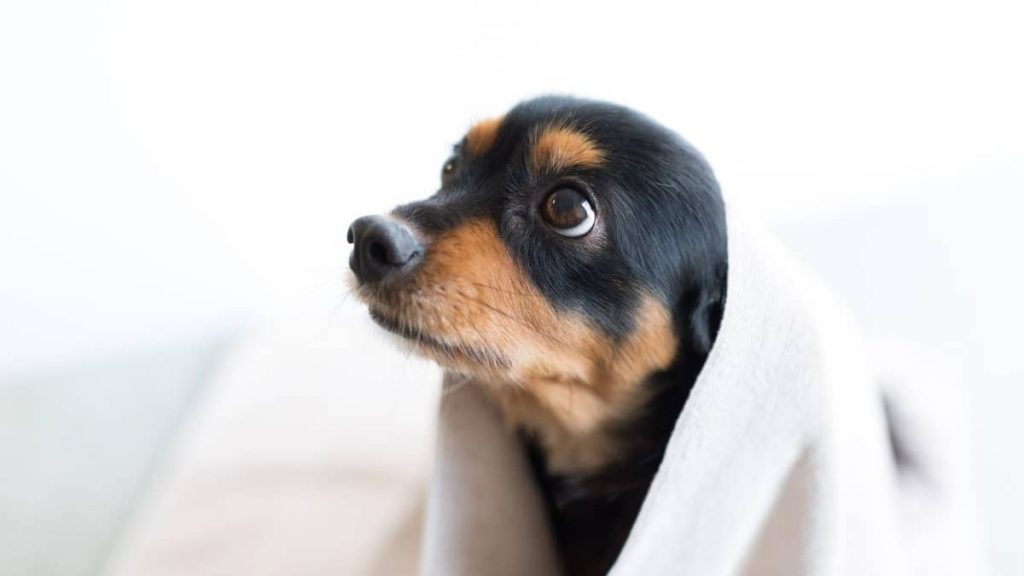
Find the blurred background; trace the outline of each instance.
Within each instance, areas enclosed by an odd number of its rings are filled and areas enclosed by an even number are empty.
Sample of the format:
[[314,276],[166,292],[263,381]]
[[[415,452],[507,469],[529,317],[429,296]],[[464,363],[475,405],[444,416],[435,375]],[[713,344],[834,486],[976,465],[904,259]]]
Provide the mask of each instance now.
[[963,382],[985,547],[993,574],[1024,574],[1024,454],[1024,369],[1019,356],[1024,322],[1021,209],[1024,205],[1024,20],[1019,3],[953,2],[768,3],[694,2],[674,6],[525,1],[499,5],[456,1],[389,3],[210,0],[37,0],[0,3],[0,575],[159,574],[401,574],[410,558],[380,559],[385,533],[414,536],[419,492],[427,474],[438,382],[436,369],[394,351],[346,293],[348,222],[434,192],[448,148],[475,121],[501,112],[525,97],[552,92],[610,100],[638,108],[683,134],[709,157],[731,205],[764,221],[854,307],[869,339],[912,342]]

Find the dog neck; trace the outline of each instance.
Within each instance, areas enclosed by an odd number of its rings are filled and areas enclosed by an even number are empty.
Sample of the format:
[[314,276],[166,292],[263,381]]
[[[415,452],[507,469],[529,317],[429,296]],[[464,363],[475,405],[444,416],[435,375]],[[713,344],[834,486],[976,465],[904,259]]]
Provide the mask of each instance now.
[[[689,356],[684,362],[681,357],[668,368],[629,382],[617,382],[610,386],[597,387],[581,383],[563,381],[553,378],[540,378],[516,385],[493,384],[486,387],[501,410],[508,425],[522,434],[542,455],[548,473],[554,475],[590,475],[626,462],[660,453],[704,360]],[[597,390],[612,391],[603,395]]]
[[613,398],[602,397],[588,386],[571,383],[562,383],[549,380],[538,380],[522,386],[502,386],[492,388],[492,393],[501,409],[509,426],[522,433],[540,448],[549,471],[556,474],[589,473],[607,466],[622,457],[625,448],[614,422],[631,420],[637,416],[649,397],[644,386],[636,384],[621,388],[630,390]]

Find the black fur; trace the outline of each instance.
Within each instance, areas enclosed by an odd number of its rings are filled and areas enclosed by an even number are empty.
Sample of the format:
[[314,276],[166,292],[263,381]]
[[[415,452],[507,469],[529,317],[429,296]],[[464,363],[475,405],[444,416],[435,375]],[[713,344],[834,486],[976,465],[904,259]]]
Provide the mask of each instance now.
[[[471,160],[460,146],[455,147],[457,166],[437,194],[426,200],[401,207],[396,212],[426,230],[441,231],[472,217],[492,217],[510,251],[538,288],[557,308],[582,312],[611,337],[623,340],[635,329],[635,314],[642,290],[655,295],[671,310],[680,345],[673,366],[644,383],[658,392],[641,417],[616,431],[630,448],[627,458],[594,475],[553,476],[545,472],[542,457],[529,437],[525,439],[534,456],[538,476],[549,501],[552,520],[569,575],[604,574],[617,557],[662,458],[668,438],[717,333],[726,291],[726,225],[722,200],[713,173],[702,157],[682,139],[642,115],[615,105],[563,97],[545,97],[521,103],[505,116],[494,144],[482,159]],[[533,131],[550,123],[568,124],[586,133],[606,154],[600,168],[575,170],[568,173],[531,175],[527,162]],[[553,188],[568,182],[592,197],[604,232],[599,244],[561,237],[545,226],[538,216],[538,207]]]

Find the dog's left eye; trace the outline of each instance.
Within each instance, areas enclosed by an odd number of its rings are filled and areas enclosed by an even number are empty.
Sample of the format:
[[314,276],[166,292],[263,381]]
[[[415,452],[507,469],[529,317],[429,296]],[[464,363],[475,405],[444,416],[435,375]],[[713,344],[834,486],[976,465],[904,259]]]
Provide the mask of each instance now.
[[457,162],[457,158],[453,156],[446,161],[442,168],[441,177],[442,177],[442,181],[446,181],[454,175],[458,166]]
[[557,233],[569,237],[579,237],[584,235],[592,229],[596,220],[595,212],[589,200],[581,193],[571,188],[560,188],[548,195],[542,207],[542,215],[545,221],[553,227]]

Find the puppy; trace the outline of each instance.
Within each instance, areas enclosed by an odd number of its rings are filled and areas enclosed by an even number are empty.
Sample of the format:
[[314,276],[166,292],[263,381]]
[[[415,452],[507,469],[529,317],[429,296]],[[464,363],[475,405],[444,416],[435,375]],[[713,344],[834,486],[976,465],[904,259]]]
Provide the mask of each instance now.
[[442,166],[440,190],[427,199],[395,208],[389,215],[356,219],[348,233],[357,294],[376,323],[449,371],[469,376],[484,387],[527,445],[550,508],[552,524],[568,575],[605,574],[618,556],[663,455],[670,433],[717,333],[726,294],[727,250],[724,209],[717,182],[705,160],[681,138],[638,113],[611,104],[561,97],[543,97],[521,103],[506,114],[474,125]]

